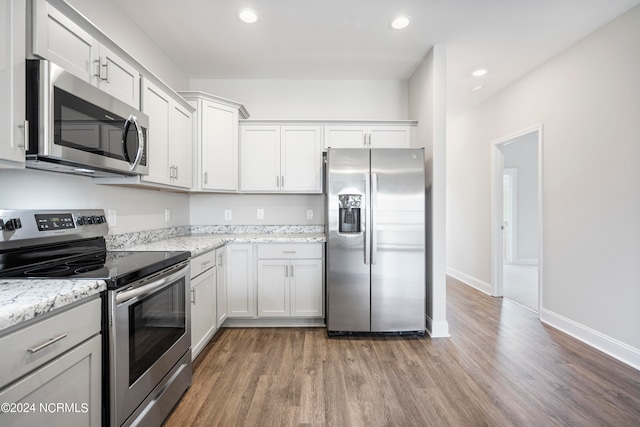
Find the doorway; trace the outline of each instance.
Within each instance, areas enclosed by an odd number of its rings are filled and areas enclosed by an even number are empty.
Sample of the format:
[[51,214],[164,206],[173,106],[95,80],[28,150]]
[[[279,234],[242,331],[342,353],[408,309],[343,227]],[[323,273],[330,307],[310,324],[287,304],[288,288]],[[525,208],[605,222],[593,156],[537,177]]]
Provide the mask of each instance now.
[[539,313],[542,303],[542,243],[542,125],[493,141],[492,149],[492,296],[505,297],[531,310]]

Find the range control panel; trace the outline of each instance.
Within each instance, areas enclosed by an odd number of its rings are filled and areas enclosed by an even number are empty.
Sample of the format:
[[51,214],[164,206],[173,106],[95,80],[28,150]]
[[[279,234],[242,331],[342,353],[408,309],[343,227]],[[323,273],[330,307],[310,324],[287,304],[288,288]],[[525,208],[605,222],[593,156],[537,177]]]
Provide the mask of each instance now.
[[56,241],[66,241],[105,236],[108,232],[108,224],[103,210],[81,210],[56,211],[48,210],[0,210],[0,250],[36,244],[44,244]]

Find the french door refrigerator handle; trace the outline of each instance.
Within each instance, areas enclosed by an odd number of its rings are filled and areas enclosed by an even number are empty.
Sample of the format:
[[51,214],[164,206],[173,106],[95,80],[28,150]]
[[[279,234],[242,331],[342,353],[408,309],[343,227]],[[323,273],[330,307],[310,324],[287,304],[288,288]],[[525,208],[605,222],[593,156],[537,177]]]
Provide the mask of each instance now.
[[371,173],[371,196],[370,207],[371,212],[370,219],[371,217],[370,232],[371,252],[370,261],[371,265],[375,265],[377,256],[377,232],[376,215],[377,201],[378,179],[378,173]]
[[360,222],[364,222],[364,264],[367,265],[370,263],[370,259],[371,255],[370,250],[370,237],[371,239],[370,230],[370,224],[367,218],[369,214],[370,208],[370,173],[364,174],[365,188],[365,192],[364,211],[360,218]]

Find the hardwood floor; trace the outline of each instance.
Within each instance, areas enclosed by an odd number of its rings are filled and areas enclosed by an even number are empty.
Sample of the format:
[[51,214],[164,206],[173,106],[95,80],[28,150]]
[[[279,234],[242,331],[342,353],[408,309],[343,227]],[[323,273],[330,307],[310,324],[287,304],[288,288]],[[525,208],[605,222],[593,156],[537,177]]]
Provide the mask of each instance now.
[[167,420],[165,426],[284,426],[288,425],[377,426],[640,426],[640,372],[560,332],[541,324],[534,313],[510,301],[490,297],[452,279],[448,279],[448,317],[452,337],[442,339],[382,337],[328,338],[323,328],[222,329],[195,362],[193,384]]

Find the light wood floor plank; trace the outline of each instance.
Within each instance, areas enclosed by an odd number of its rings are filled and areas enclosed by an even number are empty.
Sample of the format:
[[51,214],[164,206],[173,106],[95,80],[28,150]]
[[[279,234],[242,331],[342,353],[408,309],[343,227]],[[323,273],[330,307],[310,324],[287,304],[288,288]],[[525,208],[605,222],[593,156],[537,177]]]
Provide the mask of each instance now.
[[222,329],[195,362],[193,384],[167,419],[165,426],[367,426],[525,426],[636,427],[640,425],[640,372],[540,322],[532,312],[507,300],[492,298],[454,280],[448,279],[448,318],[452,337],[443,339],[404,337],[350,337],[328,338],[323,328]]

